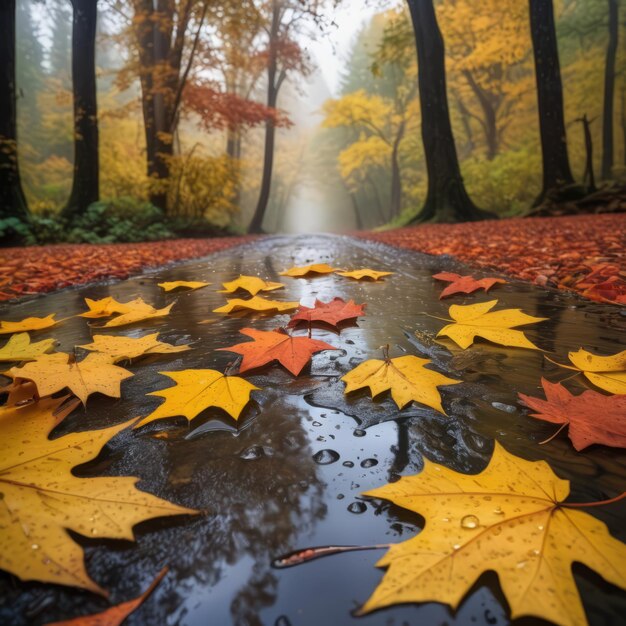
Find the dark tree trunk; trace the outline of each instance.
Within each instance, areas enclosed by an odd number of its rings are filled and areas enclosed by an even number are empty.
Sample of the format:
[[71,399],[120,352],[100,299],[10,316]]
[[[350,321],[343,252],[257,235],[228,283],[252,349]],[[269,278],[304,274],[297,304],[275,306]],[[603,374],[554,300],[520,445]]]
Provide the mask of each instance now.
[[24,220],[28,219],[28,208],[21,185],[18,165],[15,60],[16,41],[15,36],[15,0],[1,0],[0,5],[0,219],[15,217]]
[[618,7],[618,0],[608,0],[609,16],[609,39],[607,48],[605,70],[603,117],[603,127],[602,131],[603,143],[603,148],[601,172],[601,179],[611,179],[614,160],[613,121],[614,102],[615,68],[619,34]]
[[167,199],[170,180],[170,160],[174,153],[173,132],[175,128],[171,101],[177,88],[179,66],[175,71],[170,65],[170,42],[171,32],[162,26],[171,19],[169,2],[162,0],[157,0],[152,27],[152,39],[153,71],[163,75],[159,77],[160,89],[153,91],[153,130],[154,136],[152,141],[154,149],[148,160],[148,174],[153,181],[153,188],[150,193],[150,203],[167,212]]
[[534,204],[535,207],[543,202],[547,193],[560,187],[574,183],[568,158],[563,106],[563,96],[552,0],[529,0],[530,25],[533,47],[537,89],[541,143],[543,162],[543,180],[542,189]]
[[622,88],[621,95],[621,121],[623,148],[623,164],[626,168],[626,90]]
[[471,221],[494,217],[490,214],[482,211],[475,206],[467,194],[462,178],[451,127],[446,88],[444,48],[444,42],[438,26],[432,0],[408,0],[416,40],[418,64],[418,76],[422,121],[422,135],[428,175],[428,190],[425,205],[414,221],[450,222],[463,221]]
[[583,184],[587,184],[587,193],[592,193],[596,191],[595,178],[593,164],[593,146],[592,137],[590,129],[591,122],[585,113],[582,118],[575,120],[581,122],[583,127],[586,155],[585,170],[583,176]]
[[147,173],[151,180],[150,202],[167,212],[167,199],[170,186],[170,165],[174,150],[174,139],[178,123],[178,114],[183,91],[195,54],[209,2],[204,3],[194,40],[186,59],[186,67],[182,67],[187,28],[192,16],[192,2],[179,3],[177,11],[176,4],[168,0],[132,0],[134,11],[133,29],[135,33],[140,69],[139,73],[142,92],[142,106],[146,139]]
[[[263,233],[262,226],[270,196],[275,144],[275,125],[272,119],[268,118],[265,125],[265,138],[263,172],[259,196],[254,215],[248,229],[248,233]],[[278,71],[277,46],[280,22],[278,1],[274,0],[269,42],[268,76],[267,107],[276,108],[280,86],[284,77],[284,73],[277,77]]]
[[626,89],[622,89],[622,146],[624,153],[622,156],[624,160],[624,167],[626,167]]
[[95,57],[95,47],[97,16],[97,0],[72,0],[73,10],[72,53],[72,73],[74,116],[74,169],[72,190],[67,204],[62,211],[63,216],[71,218],[84,213],[90,204],[97,201],[99,197],[99,157]]

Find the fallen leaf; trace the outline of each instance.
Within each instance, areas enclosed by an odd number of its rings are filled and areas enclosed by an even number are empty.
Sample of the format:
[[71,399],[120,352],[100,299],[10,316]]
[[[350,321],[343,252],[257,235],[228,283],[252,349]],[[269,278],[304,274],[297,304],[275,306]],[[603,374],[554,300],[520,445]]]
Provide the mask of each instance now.
[[116,314],[122,314],[128,312],[130,306],[137,302],[137,300],[126,303],[122,303],[110,296],[99,300],[93,300],[89,298],[85,298],[85,302],[89,310],[80,314],[80,316],[87,318],[94,318],[109,317]]
[[270,291],[285,287],[284,284],[276,282],[266,281],[258,277],[241,275],[240,274],[239,278],[233,281],[223,283],[224,290],[219,293],[233,293],[240,289],[247,291],[250,295],[254,296],[261,291]]
[[139,299],[132,302],[137,304],[130,305],[128,311],[110,320],[101,327],[117,327],[167,316],[175,303],[173,303],[161,309],[157,309]]
[[119,604],[99,613],[95,614],[80,616],[72,619],[64,620],[46,624],[45,626],[121,626],[128,616],[136,610],[147,598],[154,590],[168,571],[168,567],[164,567],[146,590],[141,595],[134,599]]
[[313,308],[302,306],[297,311],[292,317],[288,325],[290,327],[297,326],[300,322],[310,323],[315,321],[322,322],[335,326],[341,322],[359,317],[364,315],[365,305],[357,305],[352,299],[346,303],[343,299],[336,297],[330,302],[326,303],[316,300]]
[[569,352],[568,356],[570,360],[575,367],[569,369],[577,369],[582,372],[587,379],[598,387],[610,393],[617,394],[626,394],[626,350],[620,352],[614,355],[606,356],[595,355],[581,348],[575,352]]
[[236,299],[228,299],[226,305],[213,310],[216,313],[229,313],[241,310],[247,310],[259,312],[271,312],[269,311],[281,312],[290,311],[298,308],[300,302],[285,302],[266,299],[259,296],[255,296],[247,300],[235,298]]
[[371,269],[364,268],[364,269],[349,271],[337,271],[336,273],[341,276],[351,278],[356,280],[369,279],[374,281],[378,281],[382,278],[389,275],[393,274],[392,272],[382,271],[378,271]]
[[159,373],[170,378],[175,382],[174,386],[148,394],[164,398],[165,402],[158,407],[149,415],[136,424],[135,429],[157,419],[176,416],[184,416],[190,421],[205,409],[214,406],[222,409],[236,420],[250,399],[250,393],[258,388],[242,378],[235,376],[227,376],[218,371],[210,369],[190,369],[179,371],[163,372]]
[[0,335],[21,332],[39,330],[54,326],[59,322],[54,319],[56,314],[51,314],[43,318],[33,317],[28,317],[18,322],[0,321]]
[[462,474],[424,459],[424,470],[419,475],[404,477],[394,483],[366,492],[367,496],[386,499],[423,517],[426,525],[418,535],[402,543],[393,545],[376,566],[389,568],[380,584],[362,609],[362,614],[393,604],[412,602],[440,602],[456,608],[484,571],[495,571],[511,610],[511,618],[535,616],[566,626],[586,624],[585,614],[571,570],[573,561],[582,563],[615,585],[626,588],[626,547],[610,535],[605,524],[588,514],[562,501],[569,495],[569,481],[558,478],[545,461],[530,462],[510,454],[496,442],[493,455],[487,468],[479,474]]
[[26,361],[33,360],[40,356],[54,350],[55,339],[46,339],[36,342],[31,342],[29,334],[25,332],[11,336],[7,343],[0,349],[0,361]]
[[411,355],[382,360],[378,359],[366,360],[340,379],[346,383],[345,394],[368,387],[373,398],[390,389],[392,398],[400,409],[413,401],[426,405],[445,415],[441,402],[441,398],[437,387],[447,385],[457,384],[461,382],[447,377],[435,371],[425,368],[432,361]]
[[249,328],[240,329],[240,333],[252,338],[253,342],[245,342],[221,349],[219,350],[233,352],[244,356],[239,368],[240,373],[263,366],[275,360],[282,364],[285,368],[295,376],[299,375],[314,353],[326,350],[334,350],[338,349],[324,342],[305,337],[293,337],[282,331],[262,331]]
[[186,351],[191,348],[187,345],[182,345],[176,346],[158,340],[158,333],[154,333],[137,338],[121,336],[103,335],[93,335],[93,343],[77,346],[90,351],[108,355],[114,363],[125,360],[130,360],[135,359],[141,356],[155,354],[166,354]]
[[441,299],[456,293],[471,293],[480,289],[487,291],[494,285],[498,283],[506,284],[506,281],[500,278],[483,278],[478,280],[469,275],[464,276],[454,273],[446,272],[442,272],[431,276],[435,279],[452,283],[441,292],[439,298]]
[[616,447],[626,447],[626,395],[607,396],[589,389],[576,397],[560,384],[554,384],[542,378],[541,382],[546,396],[546,401],[520,393],[518,395],[521,401],[528,407],[538,412],[530,414],[533,417],[556,424],[569,425],[568,433],[574,447],[579,451],[595,443]]
[[42,355],[35,360],[20,367],[11,367],[10,374],[15,378],[26,379],[34,382],[41,397],[47,396],[67,388],[85,404],[89,395],[98,392],[110,397],[121,398],[120,386],[122,381],[134,375],[127,370],[111,363],[108,356],[95,353],[89,354],[81,362],[75,362],[71,355],[60,352],[49,355]]
[[338,268],[333,268],[324,262],[323,264],[316,264],[299,267],[293,267],[280,273],[280,275],[295,277],[303,277],[309,274],[326,274],[335,272]]
[[158,283],[158,286],[162,287],[166,292],[181,288],[185,289],[194,290],[210,285],[211,283],[206,282],[194,281],[175,281]]
[[53,414],[65,399],[43,399],[24,408],[0,407],[0,490],[3,495],[0,511],[0,567],[23,580],[34,580],[81,587],[99,593],[106,593],[88,575],[84,565],[82,547],[74,541],[68,531],[72,531],[90,539],[103,538],[134,540],[133,527],[142,521],[156,517],[197,513],[134,488],[139,478],[110,476],[82,478],[72,474],[73,468],[96,458],[106,443],[131,422],[96,431],[84,431],[49,440],[48,435],[58,420]]
[[528,340],[522,331],[513,330],[512,327],[543,321],[547,318],[532,317],[524,313],[519,309],[508,309],[492,312],[488,312],[498,303],[498,299],[486,302],[470,305],[451,305],[449,309],[449,315],[456,322],[446,326],[438,332],[437,337],[447,336],[464,350],[473,344],[475,337],[481,337],[495,343],[506,346],[540,349]]

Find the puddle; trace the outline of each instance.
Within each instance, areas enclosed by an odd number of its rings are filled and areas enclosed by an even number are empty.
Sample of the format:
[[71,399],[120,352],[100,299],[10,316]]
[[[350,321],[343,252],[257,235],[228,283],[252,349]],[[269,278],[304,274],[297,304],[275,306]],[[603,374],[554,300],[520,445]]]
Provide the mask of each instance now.
[[[424,457],[463,472],[479,472],[490,457],[495,437],[511,452],[528,459],[546,459],[560,477],[572,479],[574,497],[580,501],[602,500],[625,489],[626,462],[622,451],[596,446],[578,455],[563,436],[544,446],[537,445],[554,431],[552,426],[526,417],[516,403],[516,392],[537,395],[541,374],[556,382],[571,374],[546,362],[540,352],[501,348],[480,342],[468,352],[433,340],[443,323],[425,314],[445,317],[449,305],[500,299],[499,308],[517,308],[550,321],[527,327],[526,334],[556,360],[565,362],[567,352],[581,347],[607,354],[622,349],[626,320],[617,307],[586,302],[574,295],[543,290],[516,281],[484,293],[438,301],[443,285],[430,278],[436,271],[465,271],[456,262],[336,236],[276,237],[126,281],[68,290],[0,309],[3,320],[56,312],[63,318],[84,310],[83,299],[113,296],[123,301],[140,296],[158,308],[177,301],[169,317],[148,326],[117,328],[115,334],[138,336],[159,330],[162,341],[193,344],[193,351],[151,359],[128,367],[136,376],[123,384],[123,400],[90,397],[87,410],[74,413],[57,432],[103,427],[151,412],[161,401],[145,394],[171,385],[171,381],[157,372],[193,368],[225,369],[236,355],[215,350],[246,339],[237,331],[247,326],[267,330],[286,325],[289,316],[219,316],[211,311],[226,302],[220,284],[246,273],[287,284],[270,297],[309,304],[338,296],[367,304],[366,317],[338,333],[315,328],[312,335],[342,350],[317,354],[298,379],[274,365],[245,377],[261,389],[236,424],[214,408],[189,423],[178,417],[119,435],[99,458],[78,470],[81,475],[134,475],[141,478],[138,488],[207,512],[201,517],[146,521],[137,527],[137,543],[77,538],[85,548],[88,571],[116,603],[135,597],[166,563],[171,570],[146,605],[128,619],[128,624],[317,626],[322,623],[397,626],[405,624],[508,624],[506,604],[493,575],[483,575],[455,615],[439,604],[395,606],[358,619],[351,613],[368,598],[383,575],[375,566],[383,551],[354,552],[321,558],[282,571],[271,567],[275,557],[311,546],[379,544],[407,540],[421,529],[421,518],[402,509],[361,497],[360,493],[421,470]],[[465,383],[444,389],[442,398],[449,417],[414,404],[400,411],[386,395],[374,402],[362,391],[346,397],[339,378],[361,361],[380,357],[388,343],[391,357],[412,354],[432,359],[435,370]],[[105,609],[109,603],[89,593],[59,586],[25,583],[0,572],[0,624],[39,624]],[[624,595],[581,566],[574,569],[591,624],[619,623],[626,611]],[[396,272],[383,283],[358,282],[331,275],[299,280],[277,275],[282,269],[316,262],[349,268],[368,267]],[[37,339],[54,337],[67,352],[98,331],[74,316],[56,328],[34,334]],[[624,541],[623,503],[592,511]],[[205,280],[214,284],[198,291],[165,294],[156,283],[175,280]],[[583,380],[572,379],[571,388],[585,389]]]

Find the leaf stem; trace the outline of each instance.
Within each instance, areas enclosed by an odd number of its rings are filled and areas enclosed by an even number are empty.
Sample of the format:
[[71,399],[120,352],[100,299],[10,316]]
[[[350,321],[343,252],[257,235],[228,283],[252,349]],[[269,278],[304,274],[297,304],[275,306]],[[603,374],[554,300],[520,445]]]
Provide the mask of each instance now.
[[454,323],[454,320],[446,318],[436,316],[423,311],[421,312],[416,313],[425,315],[434,319],[437,319],[441,321],[445,321],[450,323]]
[[569,421],[564,423],[559,427],[557,431],[548,438],[540,442],[539,441],[539,445],[543,445],[550,442],[551,441],[569,424]]
[[624,492],[619,495],[613,498],[607,500],[588,503],[567,503],[569,502],[560,503],[560,507],[561,506],[569,508],[583,508],[590,507],[601,506],[609,504],[614,503],[623,499],[626,498],[626,492]]
[[579,374],[581,370],[575,367],[568,366],[553,360],[549,357],[544,354],[544,358],[553,364],[557,365],[557,366],[572,370],[578,372]]
[[288,553],[278,558],[273,560],[272,565],[276,568],[284,568],[302,564],[311,560],[322,557],[340,553],[356,551],[382,549],[386,549],[390,548],[392,544],[376,544],[374,545],[338,546],[328,546],[307,548]]

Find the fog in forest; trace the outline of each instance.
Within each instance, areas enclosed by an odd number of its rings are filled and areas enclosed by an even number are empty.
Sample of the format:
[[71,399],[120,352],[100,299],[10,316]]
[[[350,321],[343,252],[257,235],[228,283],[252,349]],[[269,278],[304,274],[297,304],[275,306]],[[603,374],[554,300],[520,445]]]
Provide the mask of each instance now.
[[[271,118],[276,130],[272,169],[262,227],[267,232],[347,231],[409,222],[425,201],[427,178],[422,142],[415,42],[407,8],[400,2],[340,3],[337,9],[324,5],[324,20],[283,27],[278,72],[283,72],[274,107],[268,103],[266,5],[252,16],[236,6],[205,15],[190,13],[175,87],[164,86],[179,100],[167,139],[166,178],[146,171],[145,77],[132,2],[102,1],[98,3],[96,58],[99,140],[99,200],[129,211],[150,201],[173,220],[203,220],[218,228],[245,231],[262,197],[267,120]],[[513,0],[435,2],[446,51],[447,94],[454,139],[466,188],[477,205],[499,217],[524,215],[541,190],[541,156],[535,80],[527,4]],[[67,204],[71,189],[74,155],[72,88],[72,7],[69,0],[17,0],[16,46],[18,157],[25,196],[32,214],[51,219]],[[564,98],[564,110],[569,156],[575,179],[583,179],[586,157],[582,117],[588,118],[596,178],[602,166],[602,123],[609,16],[606,2],[599,0],[564,0],[554,4]],[[615,57],[613,121],[614,155],[610,177],[624,178],[626,153],[624,24],[619,23],[619,44]],[[294,19],[293,12],[280,19]]]

